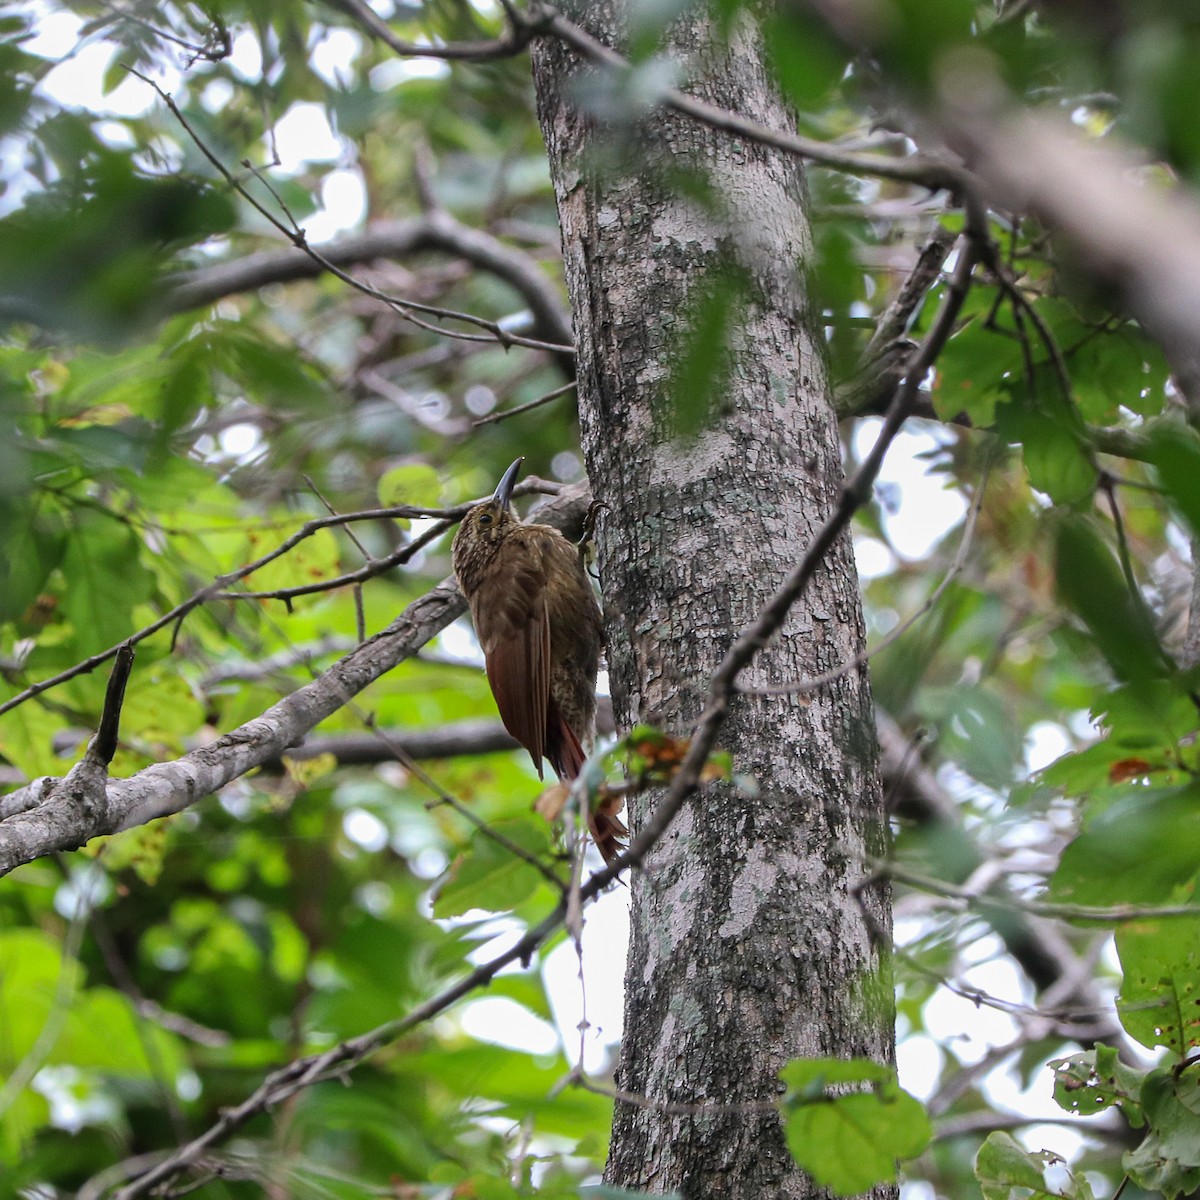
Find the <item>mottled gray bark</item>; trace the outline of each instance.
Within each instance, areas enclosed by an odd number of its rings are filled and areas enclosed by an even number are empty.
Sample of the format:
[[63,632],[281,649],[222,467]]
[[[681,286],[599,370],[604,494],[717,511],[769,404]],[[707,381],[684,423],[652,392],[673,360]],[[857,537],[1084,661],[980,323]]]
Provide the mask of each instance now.
[[[564,47],[546,41],[534,51],[540,113],[557,194],[577,343],[583,444],[595,496],[609,505],[598,539],[617,727],[641,720],[682,732],[700,715],[710,674],[739,629],[755,617],[830,511],[843,480],[822,346],[805,298],[803,271],[811,250],[803,175],[796,161],[677,117],[656,113],[636,128],[613,129],[590,122],[574,99],[584,68]],[[885,842],[871,702],[865,674],[854,674],[808,697],[739,697],[722,738],[759,792],[711,785],[689,804],[632,882],[633,928],[619,1085],[650,1103],[618,1103],[607,1179],[614,1184],[695,1198],[806,1197],[821,1193],[790,1159],[774,1112],[727,1108],[777,1099],[777,1071],[794,1055],[893,1057],[891,982],[885,955],[891,920],[884,889],[855,890]],[[741,679],[748,684],[776,683],[829,670],[861,648],[864,622],[848,534],[839,541],[778,637]],[[674,437],[673,410],[664,391],[689,310],[734,262],[746,291],[719,407],[694,441]],[[704,23],[684,21],[671,28],[673,52],[685,61],[694,94],[782,129],[791,123],[767,79],[755,36],[743,29],[727,54],[713,49]],[[621,4],[573,1],[567,13],[608,44],[621,46]],[[713,203],[703,206],[676,185],[682,172],[704,180]],[[635,830],[656,802],[653,793],[633,801]],[[664,1112],[666,1104],[719,1106],[700,1115]]]

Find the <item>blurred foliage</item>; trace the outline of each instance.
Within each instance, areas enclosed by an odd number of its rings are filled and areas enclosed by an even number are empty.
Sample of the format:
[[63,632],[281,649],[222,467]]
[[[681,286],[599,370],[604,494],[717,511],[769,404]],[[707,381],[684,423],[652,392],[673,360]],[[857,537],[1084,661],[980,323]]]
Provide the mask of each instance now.
[[[287,243],[224,178],[136,71],[159,81],[203,143],[265,207],[320,240],[338,236],[338,196],[352,197],[350,226],[419,214],[424,186],[457,220],[500,236],[558,279],[556,218],[525,55],[479,64],[396,59],[333,6],[272,0],[208,0],[203,4],[49,0],[0,12],[0,704],[122,640],[328,511],[457,503],[487,491],[517,453],[541,476],[571,481],[582,473],[570,396],[506,423],[472,424],[565,382],[549,355],[438,336],[329,277],[234,294],[202,309],[176,311],[178,280]],[[906,868],[962,883],[980,863],[999,864],[1015,895],[1090,906],[1192,904],[1200,861],[1196,677],[1180,657],[1191,585],[1189,540],[1200,530],[1200,442],[1161,352],[1034,223],[1003,212],[990,220],[1002,272],[982,272],[930,381],[921,457],[940,537],[915,552],[902,539],[916,500],[882,485],[857,525],[872,640],[926,606],[958,550],[966,507],[980,505],[961,568],[921,619],[871,661],[875,697],[962,813],[961,829],[897,818],[897,855]],[[542,918],[555,899],[549,884],[396,765],[347,767],[331,759],[278,764],[175,817],[0,880],[0,1178],[10,1194],[65,1196],[115,1162],[176,1147],[244,1098],[271,1068],[402,1015],[461,976],[464,959]],[[982,63],[1024,102],[1143,151],[1147,187],[1198,181],[1200,9],[1170,2],[875,0],[859,53],[808,4],[781,3],[763,22],[768,62],[807,136],[871,140],[895,155],[949,64]],[[573,1197],[603,1162],[612,1102],[582,1089],[555,1090],[572,1067],[578,1032],[557,1030],[559,1049],[539,1056],[469,1035],[454,1012],[383,1048],[345,1086],[324,1082],[249,1125],[197,1196],[354,1196]],[[1196,1184],[1197,938],[1193,922],[1165,918],[1121,924],[1112,957],[1102,923],[1063,926],[1134,1039],[1163,1063],[1130,1068],[1103,1045],[1064,1059],[1056,1032],[1021,1038],[1000,1070],[1045,1093],[1055,1059],[1060,1103],[1083,1116],[1116,1108],[1148,1133],[1137,1151],[1098,1136],[1079,1150],[1069,1175],[1004,1132],[937,1139],[904,1170],[939,1195],[1090,1195],[1090,1178],[1170,1193]],[[445,539],[361,589],[337,588],[283,601],[215,598],[140,643],[114,774],[172,758],[258,715],[449,572]],[[805,266],[836,385],[858,371],[870,336],[934,220],[962,221],[941,195],[811,168],[815,255]],[[929,902],[901,910],[898,1006],[904,1035],[936,1046],[938,1118],[978,1120],[998,1105],[935,1004],[983,961],[1011,953],[1000,919]],[[925,1119],[894,1079],[799,1063],[785,1076],[788,1137],[813,1175],[853,1191],[926,1143]],[[698,438],[719,415],[720,382],[750,291],[734,258],[696,272],[656,414],[665,432]],[[461,628],[322,724],[320,734],[361,732],[367,713],[384,726],[420,731],[495,711]],[[7,786],[67,771],[96,725],[106,685],[102,669],[80,674],[0,715],[0,764]],[[521,756],[493,754],[431,764],[434,781],[529,854],[560,870],[555,837],[530,809],[538,784]],[[362,269],[382,289],[526,329],[524,302],[503,282],[439,254]],[[635,4],[628,76],[598,76],[579,99],[627,133],[678,71],[659,51],[684,2]],[[319,533],[244,581],[260,593],[328,580],[406,545],[420,527],[399,518]],[[439,0],[394,5],[390,25],[402,39],[488,39],[504,29],[499,6]],[[545,1030],[556,1026],[543,968],[554,943],[492,985]],[[682,172],[653,183],[715,205],[707,180]],[[866,417],[844,426],[851,462],[875,425]],[[999,1006],[1019,1013],[1038,999],[1025,977]],[[736,30],[744,4],[716,0],[715,28]],[[943,290],[936,284],[907,332],[923,336]],[[876,1136],[840,1142],[858,1106]],[[661,767],[644,730],[639,771]],[[1134,456],[1106,455],[1120,433]]]

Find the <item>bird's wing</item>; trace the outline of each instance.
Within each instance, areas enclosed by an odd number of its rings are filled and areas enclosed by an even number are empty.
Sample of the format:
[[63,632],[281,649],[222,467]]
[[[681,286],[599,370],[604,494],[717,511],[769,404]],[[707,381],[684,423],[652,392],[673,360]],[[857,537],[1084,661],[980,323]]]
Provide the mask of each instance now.
[[503,577],[491,582],[486,600],[474,614],[477,633],[484,653],[488,679],[505,727],[529,752],[542,778],[550,684],[550,629],[544,584],[545,577],[535,547],[515,544],[504,554]]

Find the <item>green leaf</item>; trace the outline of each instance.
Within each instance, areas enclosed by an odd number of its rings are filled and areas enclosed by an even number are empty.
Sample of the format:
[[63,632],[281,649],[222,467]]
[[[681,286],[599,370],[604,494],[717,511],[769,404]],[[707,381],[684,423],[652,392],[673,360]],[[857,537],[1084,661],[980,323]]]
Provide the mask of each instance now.
[[[56,753],[54,746],[54,735],[64,729],[67,723],[61,714],[48,711],[36,703],[25,702],[17,708],[6,713],[0,723],[0,753],[31,779],[41,776],[60,776],[66,773],[74,758],[65,758]],[[16,695],[18,689],[0,680],[0,698],[7,700]]]
[[1164,387],[1168,373],[1161,349],[1153,344],[1136,326],[1127,325],[1117,329],[1088,332],[1080,345],[1067,358],[1076,397],[1082,416],[1089,422],[1107,424],[1116,418],[1122,407],[1146,417],[1162,411],[1165,395]]
[[318,409],[330,403],[329,389],[326,381],[312,362],[300,356],[293,344],[278,344],[228,324],[220,328],[220,337],[213,339],[214,351],[219,354],[218,360],[226,371],[252,394],[268,399],[289,410],[304,409]]
[[493,980],[489,986],[487,995],[505,997],[512,999],[544,1021],[552,1024],[554,1018],[542,975],[535,973],[506,973]]
[[46,587],[50,574],[60,564],[66,545],[66,526],[60,513],[43,509],[39,512],[29,505],[0,500],[0,621],[14,620],[22,616]]
[[1200,781],[1181,788],[1159,790],[1133,784],[1112,791],[1114,798],[1095,813],[1090,812],[1080,833],[1067,847],[1051,880],[1051,894],[1058,900],[1070,903],[1097,905],[1165,903],[1173,898],[1180,887],[1195,879],[1200,867]]
[[505,1115],[518,1121],[530,1115],[537,1132],[580,1137],[597,1118],[611,1120],[613,1102],[608,1098],[576,1088],[556,1089],[569,1067],[562,1055],[534,1059],[525,1053],[490,1044],[472,1043],[455,1047],[439,1047],[404,1062],[405,1073],[412,1081],[433,1079],[455,1099],[456,1106],[477,1097],[497,1102]]
[[[476,908],[499,912],[514,908],[533,894],[543,877],[533,866],[478,831],[472,838],[467,850],[458,856],[438,889],[434,902],[434,914],[439,918],[458,916]],[[528,820],[510,820],[491,823],[495,831],[544,861],[550,861],[551,848],[548,828]]]
[[1116,1007],[1123,1025],[1130,1035],[1149,1049],[1165,1046],[1181,1059],[1200,1046],[1200,910],[1196,917],[1147,919],[1122,925],[1116,932],[1116,946],[1125,975]]
[[764,24],[764,39],[770,63],[784,91],[799,113],[813,112],[845,73],[847,56],[844,50],[832,37],[827,23],[795,6],[772,12]]
[[1085,1176],[1081,1174],[1069,1174],[1068,1181],[1062,1190],[1052,1190],[1046,1186],[1043,1172],[1046,1165],[1063,1163],[1060,1157],[1048,1151],[1033,1153],[1024,1151],[1010,1135],[1002,1132],[995,1132],[989,1135],[976,1157],[975,1172],[985,1200],[1042,1200],[1046,1197],[1060,1197],[1064,1200],[1092,1200],[1093,1192]]
[[1101,651],[1119,678],[1128,681],[1141,682],[1162,678],[1167,671],[1166,659],[1142,604],[1132,596],[1115,558],[1105,543],[1093,521],[1080,516],[1070,516],[1059,523],[1056,540],[1056,579],[1060,598],[1087,626]]
[[404,504],[427,506],[436,506],[444,486],[441,477],[429,464],[415,463],[393,467],[380,477],[377,490],[381,506],[388,507]]
[[139,1017],[127,997],[109,988],[92,988],[83,993],[71,1009],[62,1038],[58,1041],[50,1061],[99,1070],[108,1075],[139,1079],[174,1078],[186,1063],[175,1038],[164,1030]]
[[825,1087],[830,1084],[866,1082],[884,1084],[895,1082],[895,1069],[866,1058],[844,1059],[826,1057],[814,1058],[800,1058],[789,1061],[779,1073],[780,1079],[794,1092],[808,1094],[815,1085],[816,1094],[823,1095]]
[[[300,542],[285,554],[273,559],[244,578],[244,585],[251,590],[265,592],[279,591],[323,581],[335,577],[339,572],[341,565],[340,549],[334,530],[322,527]],[[250,531],[250,553],[252,557],[258,557],[274,547],[276,539],[263,540],[256,532]],[[319,598],[322,593],[314,593]]]
[[1014,773],[1021,761],[1023,731],[1014,720],[1009,706],[987,687],[959,687],[949,688],[924,688],[916,695],[916,707],[922,717],[937,726],[937,743],[942,753],[988,787],[1005,788],[1013,782]]
[[1188,427],[1175,423],[1157,425],[1151,434],[1149,459],[1155,467],[1160,483],[1166,494],[1191,528],[1193,535],[1200,535],[1200,437]]
[[1019,343],[1015,338],[989,328],[977,317],[966,324],[949,340],[939,357],[932,392],[935,409],[942,419],[949,420],[965,413],[977,428],[989,428],[994,424],[997,403],[1006,396],[1009,381],[1018,377],[1024,368]]
[[1090,1115],[1118,1106],[1132,1126],[1141,1127],[1144,1123],[1139,1099],[1146,1072],[1128,1066],[1119,1060],[1117,1049],[1106,1045],[1099,1045],[1094,1049],[1049,1062],[1055,1074],[1054,1099],[1064,1110],[1079,1115]]
[[1122,1156],[1122,1164],[1133,1181],[1147,1190],[1160,1192],[1169,1200],[1182,1192],[1191,1193],[1200,1185],[1200,1119],[1195,1110],[1183,1101],[1184,1092],[1194,1099],[1195,1085],[1192,1079],[1183,1079],[1170,1068],[1149,1072],[1144,1082],[1140,1099],[1150,1130],[1140,1146]]
[[[64,988],[68,999],[78,985],[80,975],[77,961],[63,959],[61,948],[51,937],[33,929],[0,930],[0,1026],[6,1033],[0,1041],[0,1077],[7,1077],[33,1048],[53,1010],[58,993]],[[60,983],[60,977],[65,971],[68,977]]]
[[100,513],[86,511],[79,514],[67,539],[61,566],[68,585],[62,598],[62,609],[73,625],[75,636],[74,649],[78,655],[85,656],[117,644],[136,629],[133,608],[151,597],[155,584],[154,575],[141,564],[139,540],[130,528]]
[[[783,1103],[786,1141],[795,1161],[817,1181],[841,1195],[853,1195],[896,1177],[896,1159],[916,1157],[927,1145],[933,1132],[924,1106],[898,1086],[894,1070],[865,1059],[846,1060],[823,1058],[791,1060],[779,1074],[790,1090]],[[828,1084],[844,1085],[870,1083],[871,1089],[831,1095],[824,1090]]]
[[[1097,483],[1097,471],[1082,436],[1082,428],[1076,411],[1065,407],[1060,398],[1052,402],[1032,401],[1026,397],[1023,385],[1010,385],[1005,389],[1012,398],[997,409],[995,425],[998,433],[1008,441],[1020,443],[1031,486],[1047,495],[1055,504],[1072,505],[1085,501],[1092,493]],[[1042,379],[1040,391],[1053,395],[1058,385],[1056,380]]]
[[975,1173],[985,1200],[1008,1200],[1014,1188],[1031,1188],[1035,1196],[1045,1194],[1042,1164],[1032,1155],[1027,1152],[1006,1132],[990,1133],[976,1156]]
[[1186,691],[1166,679],[1121,686],[1106,692],[1092,707],[1092,717],[1110,731],[1110,740],[1129,751],[1163,750],[1176,755],[1180,741],[1197,727],[1197,709]]

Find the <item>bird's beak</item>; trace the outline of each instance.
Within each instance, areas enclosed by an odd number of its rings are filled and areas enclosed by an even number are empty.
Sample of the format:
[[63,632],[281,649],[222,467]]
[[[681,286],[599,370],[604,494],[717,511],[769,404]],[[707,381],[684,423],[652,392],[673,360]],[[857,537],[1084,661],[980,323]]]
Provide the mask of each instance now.
[[512,492],[524,461],[524,457],[518,457],[506,471],[497,486],[493,496],[493,502],[499,505],[503,511],[509,507]]

